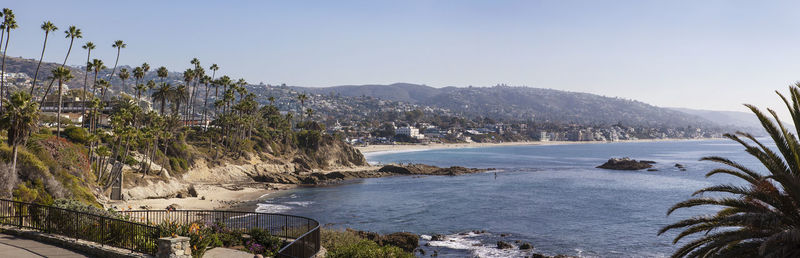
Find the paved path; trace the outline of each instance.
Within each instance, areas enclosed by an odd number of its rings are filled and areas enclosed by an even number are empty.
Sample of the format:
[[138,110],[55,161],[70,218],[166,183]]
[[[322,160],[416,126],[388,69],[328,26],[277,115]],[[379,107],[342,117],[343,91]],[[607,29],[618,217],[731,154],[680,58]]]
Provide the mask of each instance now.
[[89,257],[87,256],[70,250],[55,246],[32,240],[4,234],[0,234],[0,257],[17,257],[21,258],[36,257],[62,257],[66,258],[79,257]]

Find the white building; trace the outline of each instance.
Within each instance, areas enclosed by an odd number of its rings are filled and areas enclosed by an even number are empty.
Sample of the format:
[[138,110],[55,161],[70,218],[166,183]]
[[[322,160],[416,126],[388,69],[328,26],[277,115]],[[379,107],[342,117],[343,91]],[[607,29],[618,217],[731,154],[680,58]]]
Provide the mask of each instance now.
[[406,127],[401,127],[397,129],[396,130],[396,134],[399,135],[407,135],[411,138],[416,139],[423,139],[425,135],[420,134],[418,129],[414,127],[410,126],[404,126]]

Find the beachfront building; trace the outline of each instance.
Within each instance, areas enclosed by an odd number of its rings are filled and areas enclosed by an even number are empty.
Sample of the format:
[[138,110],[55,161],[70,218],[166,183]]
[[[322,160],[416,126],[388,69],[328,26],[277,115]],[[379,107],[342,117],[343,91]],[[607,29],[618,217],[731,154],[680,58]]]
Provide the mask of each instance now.
[[410,126],[405,126],[397,129],[396,130],[396,135],[406,135],[414,139],[423,139],[425,135],[420,134],[418,129],[414,127]]

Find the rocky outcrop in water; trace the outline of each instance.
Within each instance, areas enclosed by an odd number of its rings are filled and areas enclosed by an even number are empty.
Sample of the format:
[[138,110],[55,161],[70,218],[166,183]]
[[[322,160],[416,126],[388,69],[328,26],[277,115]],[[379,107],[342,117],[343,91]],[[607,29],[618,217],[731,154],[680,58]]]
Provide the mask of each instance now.
[[443,168],[435,166],[426,165],[422,164],[411,164],[403,166],[399,165],[386,165],[378,170],[378,172],[391,173],[403,175],[446,175],[451,176],[483,172],[494,169],[487,169],[467,168],[458,166],[454,166],[447,168]]
[[655,162],[651,161],[639,161],[626,157],[624,158],[611,158],[605,163],[597,167],[598,168],[616,170],[638,170],[652,168]]
[[351,229],[346,230],[354,233],[359,236],[375,242],[382,246],[385,245],[389,245],[396,246],[408,252],[412,252],[419,247],[419,237],[418,235],[406,232],[399,232],[383,235],[373,232],[355,230]]

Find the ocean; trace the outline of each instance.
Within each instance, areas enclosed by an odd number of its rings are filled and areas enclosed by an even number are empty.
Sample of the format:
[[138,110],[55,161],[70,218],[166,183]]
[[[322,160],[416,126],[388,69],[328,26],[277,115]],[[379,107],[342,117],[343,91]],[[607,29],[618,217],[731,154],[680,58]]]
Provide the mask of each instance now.
[[[270,195],[258,205],[257,211],[287,213],[311,217],[330,227],[348,228],[386,233],[404,231],[423,235],[421,243],[428,256],[436,250],[440,257],[524,257],[531,252],[515,249],[496,249],[496,242],[502,240],[516,246],[529,241],[534,247],[533,252],[553,255],[560,254],[588,257],[666,257],[688,239],[673,245],[672,240],[678,231],[656,236],[661,227],[688,217],[717,211],[715,207],[700,207],[678,211],[667,217],[666,212],[673,204],[691,197],[693,192],[703,187],[725,183],[742,184],[741,180],[722,175],[706,178],[705,173],[722,165],[698,160],[705,156],[720,156],[730,158],[758,171],[763,171],[756,160],[748,156],[740,145],[728,140],[676,141],[514,146],[432,150],[367,154],[370,163],[421,163],[439,166],[459,166],[497,169],[489,172],[458,176],[401,176],[354,180],[331,186],[295,189]],[[658,171],[617,171],[594,168],[612,157],[629,157],[640,160],[653,160]],[[448,235],[446,241],[426,241],[434,234]],[[679,171],[675,163],[683,164],[687,171]]]

